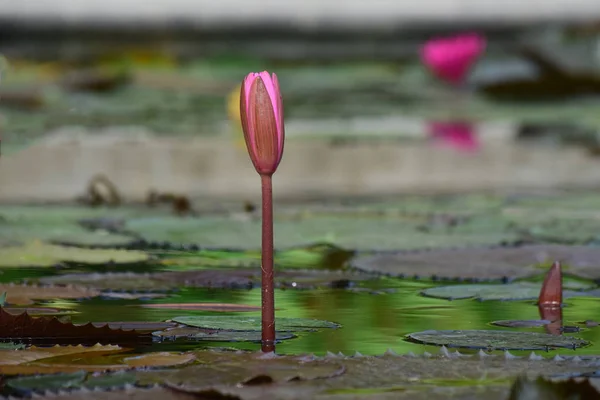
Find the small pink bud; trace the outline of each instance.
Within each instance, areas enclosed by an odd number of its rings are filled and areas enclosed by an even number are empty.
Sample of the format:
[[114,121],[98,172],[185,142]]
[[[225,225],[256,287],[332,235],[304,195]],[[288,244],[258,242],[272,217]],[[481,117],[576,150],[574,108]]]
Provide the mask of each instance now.
[[446,38],[437,38],[427,41],[421,50],[421,58],[423,63],[439,78],[451,84],[458,85],[462,83],[465,79],[472,66],[484,50],[486,46],[486,38],[476,33],[468,33]]
[[538,301],[538,306],[551,306],[560,307],[562,303],[562,277],[561,266],[559,262],[554,262],[544,280],[540,293]]
[[284,135],[283,104],[278,82],[276,75],[265,71],[258,73],[250,73],[243,81],[240,93],[240,111],[242,127],[247,148],[251,159],[258,173],[262,175],[272,175],[276,170],[281,160],[284,146]]

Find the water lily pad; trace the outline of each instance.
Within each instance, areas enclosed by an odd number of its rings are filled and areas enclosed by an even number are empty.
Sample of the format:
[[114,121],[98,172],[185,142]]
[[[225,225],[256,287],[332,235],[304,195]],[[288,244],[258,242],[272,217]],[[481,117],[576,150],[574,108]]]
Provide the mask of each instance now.
[[[135,297],[145,297],[144,291],[166,291],[184,286],[191,287],[238,289],[248,289],[259,286],[261,281],[261,273],[260,268],[250,269],[235,269],[221,268],[190,271],[179,271],[152,273],[133,273],[129,272],[117,273],[67,274],[40,278],[39,282],[46,284],[78,285],[85,286],[104,291],[103,295],[110,297],[132,298],[127,294],[114,291],[134,291]],[[364,274],[360,274],[343,271],[306,271],[292,270],[290,271],[278,271],[275,275],[275,285],[279,288],[302,289],[310,289],[324,287],[345,288],[354,286],[355,282],[370,278]],[[149,293],[148,297],[152,297],[154,293]]]
[[573,349],[586,346],[590,344],[585,340],[569,336],[544,334],[531,332],[520,332],[493,330],[445,330],[440,331],[432,330],[408,334],[407,339],[424,344],[451,347],[492,350],[542,350],[546,351],[550,349],[561,348],[568,348]]
[[[163,254],[162,265],[166,265],[168,270],[180,271],[188,269],[195,269],[213,267],[241,267],[255,268],[261,266],[261,252],[252,250],[240,251],[202,250],[198,251],[170,251]],[[282,250],[275,252],[274,257],[275,268],[279,270],[285,270],[293,268],[308,269],[339,269],[353,256],[355,252],[327,244],[315,244],[309,246]]]
[[231,303],[156,303],[154,304],[141,304],[140,307],[149,308],[175,310],[187,310],[208,311],[231,312],[254,312],[262,310],[260,306],[256,306]]
[[65,315],[78,314],[79,312],[74,310],[60,309],[56,308],[44,307],[10,307],[3,307],[4,311],[5,311],[11,314],[21,314],[27,312],[31,316],[40,316],[49,315],[60,316]]
[[[332,244],[346,249],[363,250],[382,250],[449,247],[482,244],[496,244],[517,239],[517,234],[509,229],[507,221],[494,217],[479,217],[455,226],[426,226],[422,224],[385,216],[371,217],[353,216],[343,217],[323,216],[315,217],[309,215],[303,218],[288,219],[276,217],[274,229],[277,233],[275,244],[277,248],[282,249],[315,242]],[[174,218],[147,218],[130,220],[127,224],[127,229],[136,233],[149,241],[195,244],[207,247],[219,248],[260,249],[260,221],[252,219],[243,220],[226,217],[209,217],[183,220]]]
[[105,264],[109,263],[122,264],[141,263],[149,260],[148,254],[138,251],[113,250],[97,249],[89,249],[52,245],[39,242],[32,242],[22,246],[7,247],[0,248],[0,268],[21,267],[28,266],[42,267],[55,265],[59,263],[96,264]]
[[22,349],[26,346],[25,345],[17,343],[7,342],[0,342],[0,350],[17,350]]
[[108,371],[119,371],[136,368],[151,367],[169,367],[187,364],[194,361],[197,357],[192,353],[164,352],[147,353],[138,355],[120,353],[124,350],[115,345],[115,349],[94,347],[95,349],[89,350],[85,347],[79,345],[82,349],[63,350],[59,348],[53,352],[36,349],[29,352],[25,350],[14,352],[19,354],[14,354],[6,359],[2,358],[0,362],[0,373],[10,375],[22,374],[27,375],[70,373],[81,371],[95,372]]
[[[261,317],[231,316],[182,316],[171,319],[175,322],[199,328],[220,330],[243,331],[261,331]],[[332,322],[312,319],[292,318],[276,318],[275,323],[278,331],[310,331],[325,328],[338,328],[341,326]]]
[[[180,338],[186,338],[192,340],[224,342],[261,342],[261,332],[257,331],[240,331],[218,330],[213,330],[201,329],[193,327],[177,327],[155,332],[154,332],[152,336],[171,339]],[[276,340],[278,341],[291,339],[296,336],[292,333],[280,331],[276,333]]]
[[12,349],[0,349],[0,366],[25,364],[33,361],[51,358],[64,355],[73,354],[91,353],[98,354],[106,354],[124,351],[122,347],[114,345],[97,345],[91,346],[84,346],[80,345],[76,346],[62,346],[42,347],[32,346],[24,350],[16,351]]
[[45,205],[43,206],[5,206],[0,213],[0,239],[9,240],[15,242],[27,243],[33,240],[40,240],[78,245],[125,245],[135,240],[131,236],[121,235],[103,230],[89,230],[80,225],[77,221],[88,218],[97,218],[109,214],[113,216],[128,215],[134,217],[146,214],[143,209],[125,208],[114,209],[67,206],[55,206]]
[[542,327],[551,323],[551,321],[547,320],[503,320],[501,321],[494,321],[490,324],[503,327],[516,328],[529,328]]
[[[439,298],[449,300],[465,299],[474,298],[480,300],[500,300],[504,301],[513,300],[533,300],[538,299],[542,285],[533,283],[522,283],[492,285],[478,284],[458,285],[442,286],[429,288],[422,291],[421,294],[427,297]],[[598,297],[600,292],[596,291],[586,292],[581,291],[563,290],[563,298],[582,296]]]
[[7,292],[7,303],[13,305],[25,305],[32,304],[37,300],[73,299],[79,299],[95,297],[100,295],[100,291],[90,288],[79,286],[59,286],[51,285],[47,286],[29,285],[0,284],[0,292]]
[[573,246],[545,244],[483,248],[440,249],[427,251],[405,252],[388,252],[358,257],[351,261],[350,266],[368,272],[375,272],[398,276],[411,277],[415,275],[428,278],[433,276],[450,278],[495,279],[499,280],[505,278],[509,279],[530,277],[544,273],[545,269],[539,267],[557,260],[561,261],[565,273],[586,279],[600,279],[600,247],[586,246]]
[[31,394],[31,392],[40,392],[64,390],[79,388],[95,389],[100,388],[105,389],[122,387],[128,384],[133,385],[136,381],[135,375],[120,373],[116,373],[108,375],[103,375],[95,376],[84,371],[76,371],[78,372],[46,375],[29,376],[14,378],[7,381],[6,385],[20,394],[26,396]]

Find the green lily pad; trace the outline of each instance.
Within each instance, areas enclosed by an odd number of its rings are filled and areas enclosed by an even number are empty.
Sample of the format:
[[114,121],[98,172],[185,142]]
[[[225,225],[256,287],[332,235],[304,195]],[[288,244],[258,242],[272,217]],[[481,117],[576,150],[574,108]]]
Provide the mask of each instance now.
[[[261,320],[260,316],[256,317],[240,316],[180,316],[171,319],[175,322],[190,326],[206,329],[239,331],[261,331]],[[341,327],[340,325],[332,322],[312,319],[294,318],[276,318],[275,323],[278,331],[291,331],[295,332],[302,331],[311,331],[324,328],[332,329]]]
[[[177,327],[151,333],[156,337],[173,339],[178,338],[186,338],[190,340],[224,342],[261,342],[261,332],[257,331],[241,331],[219,330],[209,330],[192,327]],[[278,341],[291,339],[295,337],[294,333],[277,331],[276,334],[276,340]]]
[[380,199],[360,200],[344,199],[340,201],[333,201],[313,203],[303,207],[299,211],[297,207],[280,206],[281,214],[288,216],[318,215],[323,216],[342,215],[353,216],[383,216],[406,219],[408,221],[417,221],[422,223],[431,222],[443,222],[443,217],[450,219],[454,216],[460,218],[498,211],[506,203],[506,199],[500,196],[473,194],[466,194],[462,195],[441,195],[437,196],[415,195]]
[[0,349],[3,350],[17,350],[22,349],[26,346],[24,344],[20,344],[9,342],[0,342]]
[[491,322],[492,325],[504,327],[515,328],[529,328],[542,327],[551,323],[551,321],[547,320],[503,320],[501,321],[495,321]]
[[[295,247],[310,243],[326,243],[353,250],[382,250],[450,247],[470,245],[495,244],[518,239],[518,235],[509,229],[506,221],[501,218],[489,217],[479,217],[455,226],[424,226],[406,219],[377,216],[373,217],[351,216],[344,217],[326,216],[313,217],[309,215],[303,218],[288,219],[276,217],[274,225],[275,235],[275,246],[279,249]],[[260,221],[255,219],[241,220],[228,217],[210,217],[184,220],[173,217],[136,219],[128,221],[126,228],[149,241],[196,244],[206,247],[220,248],[259,249],[261,244]]]
[[[259,267],[252,269],[247,268],[239,269],[230,269],[226,268],[191,271],[179,271],[152,273],[106,273],[68,274],[38,278],[39,282],[46,284],[65,285],[74,284],[105,291],[166,291],[178,288],[182,286],[189,287],[238,289],[248,289],[259,286],[261,282],[261,271]],[[348,288],[353,286],[355,282],[362,281],[371,277],[364,274],[338,271],[305,271],[291,270],[289,271],[278,271],[275,275],[275,284],[276,288],[297,289],[332,288]]]
[[[488,285],[482,284],[454,285],[434,287],[426,289],[420,293],[424,296],[449,300],[468,299],[472,298],[483,301],[488,300],[500,300],[504,301],[515,300],[533,300],[538,299],[542,284],[526,283],[515,283],[511,284]],[[600,292],[596,291],[585,292],[581,291],[563,290],[563,298],[583,296],[598,297]]]
[[120,264],[129,264],[145,262],[149,260],[149,255],[143,252],[137,251],[114,250],[104,249],[87,249],[46,244],[39,242],[33,242],[22,246],[4,247],[0,248],[0,268],[4,268],[30,266],[40,267],[51,266],[61,263],[68,263],[87,264],[94,265],[111,263]]
[[[246,267],[250,268],[261,267],[261,251],[240,251],[199,250],[201,251],[171,251],[158,255],[162,257],[161,264],[165,265],[167,269],[176,271],[212,267]],[[353,256],[354,252],[326,244],[316,244],[310,246],[283,250],[275,252],[274,257],[275,268],[281,270],[293,268],[304,269],[339,269]]]
[[33,391],[44,391],[48,390],[52,391],[56,391],[60,389],[68,389],[82,386],[83,382],[87,375],[86,371],[79,371],[79,372],[64,374],[41,375],[30,377],[27,376],[10,379],[6,385],[12,388],[23,394],[27,394]]
[[39,240],[58,243],[87,246],[111,246],[126,245],[134,241],[133,237],[100,230],[88,230],[79,224],[79,220],[99,217],[109,214],[113,216],[128,215],[132,217],[138,217],[147,213],[144,209],[124,208],[114,209],[67,206],[5,206],[0,212],[0,240],[23,243]]
[[552,244],[537,244],[535,245],[449,249],[409,252],[385,252],[357,257],[350,262],[351,267],[368,272],[374,272],[403,277],[411,277],[415,275],[426,278],[433,277],[494,280],[523,278],[536,276],[545,273],[548,264],[556,260],[561,260],[564,272],[580,278],[594,280],[600,278],[600,247],[588,246],[572,246]]
[[428,330],[407,335],[408,339],[420,343],[430,345],[445,346],[449,348],[461,348],[495,350],[542,350],[546,351],[550,349],[561,348],[568,348],[573,349],[586,346],[590,344],[585,340],[569,336],[544,334],[531,332],[520,332],[493,330],[445,330],[447,331]]
[[136,378],[134,374],[120,373],[108,374],[95,376],[84,371],[77,371],[79,372],[44,375],[26,376],[14,378],[7,381],[6,385],[21,394],[27,396],[34,392],[55,392],[61,390],[66,390],[76,388],[99,389],[106,389],[123,387],[129,385],[135,384]]

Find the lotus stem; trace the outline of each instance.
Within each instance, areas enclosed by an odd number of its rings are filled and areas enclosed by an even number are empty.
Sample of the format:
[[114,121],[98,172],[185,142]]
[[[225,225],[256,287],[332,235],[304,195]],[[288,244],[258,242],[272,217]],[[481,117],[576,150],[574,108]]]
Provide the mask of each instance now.
[[272,176],[267,174],[261,174],[262,192],[262,293],[262,351],[266,353],[275,351],[275,324],[274,301],[274,288],[273,254],[274,250],[273,233],[273,210],[272,187]]

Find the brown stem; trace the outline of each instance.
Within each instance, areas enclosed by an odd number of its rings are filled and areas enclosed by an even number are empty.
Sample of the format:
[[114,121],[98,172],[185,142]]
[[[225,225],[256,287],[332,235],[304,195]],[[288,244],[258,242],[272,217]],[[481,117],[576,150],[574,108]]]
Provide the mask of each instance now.
[[272,193],[272,179],[271,175],[261,175],[262,191],[262,351],[266,353],[275,351],[275,324],[273,280],[273,254],[274,250],[273,237],[273,216]]

